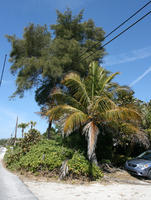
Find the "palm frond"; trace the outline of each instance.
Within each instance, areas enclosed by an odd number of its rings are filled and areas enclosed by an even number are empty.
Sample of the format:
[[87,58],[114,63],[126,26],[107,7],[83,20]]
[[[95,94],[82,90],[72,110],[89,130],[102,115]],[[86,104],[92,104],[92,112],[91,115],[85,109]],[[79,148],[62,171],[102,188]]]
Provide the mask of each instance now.
[[133,134],[131,137],[131,142],[132,146],[134,144],[141,144],[141,146],[144,146],[147,150],[150,146],[150,142],[147,136],[144,132],[140,132],[136,134]]
[[88,118],[88,116],[82,112],[80,111],[76,111],[78,112],[75,112],[71,114],[66,118],[64,126],[64,132],[67,136],[68,135],[73,132],[73,131],[77,129],[81,126],[85,124]]
[[119,74],[119,72],[117,72],[107,77],[106,78],[102,84],[101,88],[99,92],[100,96],[101,94],[104,90],[105,88],[111,81],[115,76]]
[[89,83],[90,81],[91,86],[90,84],[91,88],[91,94],[92,100],[94,96],[98,86],[98,83],[101,76],[102,78],[103,72],[104,74],[104,69],[98,66],[98,63],[94,62],[92,62],[89,66],[89,72],[88,77],[87,79]]
[[95,96],[93,104],[94,104],[94,105],[93,109],[100,112],[104,112],[108,110],[117,108],[116,104],[110,99],[108,97],[104,96]]
[[135,110],[124,107],[117,107],[116,109],[112,109],[105,112],[101,114],[100,115],[103,120],[104,118],[104,121],[112,121],[121,120],[125,121],[129,120],[130,121],[134,121],[134,120],[139,122],[141,121],[141,117],[139,113]]
[[139,127],[136,126],[131,123],[124,122],[123,124],[122,122],[122,126],[125,126],[128,131],[125,132],[129,132],[131,134],[138,134],[142,132],[140,131]]
[[81,103],[71,96],[70,95],[63,92],[59,89],[55,89],[52,93],[51,95],[54,100],[55,100],[58,105],[67,104],[78,109],[83,110],[81,111],[85,112],[85,108],[84,107]]
[[75,73],[68,73],[70,74],[66,75],[62,82],[62,84],[64,84],[69,90],[71,95],[78,101],[83,105],[87,106],[88,105],[90,101],[85,85],[82,80],[81,80],[79,75]]
[[89,66],[89,70],[87,78],[85,78],[85,83],[88,93],[91,98],[91,101],[95,95],[96,95],[102,84],[101,83],[103,82],[107,75],[106,76],[106,71],[100,66],[99,66],[97,62],[92,62]]
[[70,114],[74,112],[79,111],[79,110],[71,106],[67,105],[59,105],[57,106],[56,106],[46,112],[46,116],[51,117],[51,119],[55,121],[55,120],[59,120],[60,116],[61,118],[66,112],[66,114]]

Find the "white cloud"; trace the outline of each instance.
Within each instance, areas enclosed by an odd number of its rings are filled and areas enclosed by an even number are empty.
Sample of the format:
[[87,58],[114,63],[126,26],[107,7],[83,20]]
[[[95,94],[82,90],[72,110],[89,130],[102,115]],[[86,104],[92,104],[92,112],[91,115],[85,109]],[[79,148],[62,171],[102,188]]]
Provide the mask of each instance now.
[[151,46],[149,47],[148,47],[140,49],[134,50],[130,52],[117,55],[111,56],[106,56],[104,59],[104,64],[108,66],[111,66],[124,63],[135,61],[141,59],[148,58],[146,57],[151,57]]
[[133,86],[140,81],[150,72],[151,72],[151,65],[146,71],[135,80],[128,86],[131,87]]

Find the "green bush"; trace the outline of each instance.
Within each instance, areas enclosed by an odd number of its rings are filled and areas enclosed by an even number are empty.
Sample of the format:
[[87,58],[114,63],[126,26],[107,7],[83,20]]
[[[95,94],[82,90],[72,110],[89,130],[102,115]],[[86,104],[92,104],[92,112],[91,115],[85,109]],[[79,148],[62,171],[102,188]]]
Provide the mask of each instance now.
[[38,171],[51,171],[60,169],[61,166],[63,161],[71,158],[73,153],[71,149],[68,149],[59,145],[58,143],[52,140],[43,140],[36,145],[32,146],[30,150],[26,155],[21,158],[19,163],[21,168],[26,170],[27,171],[35,172]]
[[75,152],[72,158],[68,162],[69,169],[69,173],[74,175],[76,177],[82,177],[80,176],[90,177],[95,180],[98,179],[100,179],[103,175],[103,174],[99,168],[100,167],[98,167],[94,164],[92,164],[86,159],[84,155],[78,152]]
[[90,178],[93,180],[100,179],[103,175],[99,168],[95,165],[90,163],[81,152],[74,152],[74,150],[63,146],[58,142],[54,140],[41,140],[41,141],[34,145],[29,147],[31,148],[25,154],[21,147],[22,146],[16,146],[13,150],[11,149],[8,150],[5,156],[5,162],[7,167],[14,170],[14,169],[18,170],[18,169],[22,170],[29,171],[36,174],[39,173],[48,173],[51,177],[51,173],[53,175],[59,175],[60,173],[60,168],[62,165],[63,161],[68,160],[67,164],[69,169],[69,176],[75,178],[79,178],[83,177]]
[[9,147],[5,154],[4,158],[4,162],[5,162],[7,168],[14,170],[18,170],[20,168],[19,161],[22,156],[23,156],[23,152],[21,147],[17,146],[12,149],[10,148]]
[[17,144],[23,149],[21,150],[25,153],[29,151],[31,146],[32,146],[37,143],[41,140],[41,136],[39,131],[35,129],[31,129],[27,132],[29,133],[25,133],[25,137]]
[[8,139],[0,139],[0,146],[6,146],[7,142],[8,144]]

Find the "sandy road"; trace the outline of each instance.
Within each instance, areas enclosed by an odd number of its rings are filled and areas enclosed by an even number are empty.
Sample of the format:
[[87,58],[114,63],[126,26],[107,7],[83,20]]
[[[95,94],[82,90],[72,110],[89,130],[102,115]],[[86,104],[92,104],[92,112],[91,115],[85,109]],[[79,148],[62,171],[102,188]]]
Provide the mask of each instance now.
[[20,179],[15,175],[11,173],[3,167],[1,161],[5,153],[6,149],[4,148],[0,148],[0,200],[37,200],[37,199],[30,191]]

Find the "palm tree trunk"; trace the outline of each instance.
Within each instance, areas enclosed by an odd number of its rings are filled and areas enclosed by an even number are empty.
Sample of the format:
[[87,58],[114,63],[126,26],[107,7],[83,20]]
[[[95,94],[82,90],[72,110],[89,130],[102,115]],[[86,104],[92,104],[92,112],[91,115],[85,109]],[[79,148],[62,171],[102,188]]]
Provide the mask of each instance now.
[[96,153],[94,152],[93,151],[91,158],[91,162],[98,166],[98,162],[96,157]]
[[52,121],[49,121],[49,123],[47,131],[47,139],[49,140],[51,137],[51,131]]
[[99,128],[97,127],[93,121],[92,121],[87,124],[85,126],[83,130],[83,132],[87,135],[88,145],[88,157],[91,163],[93,163],[97,165],[98,165],[98,164],[95,151],[97,140],[99,132]]

